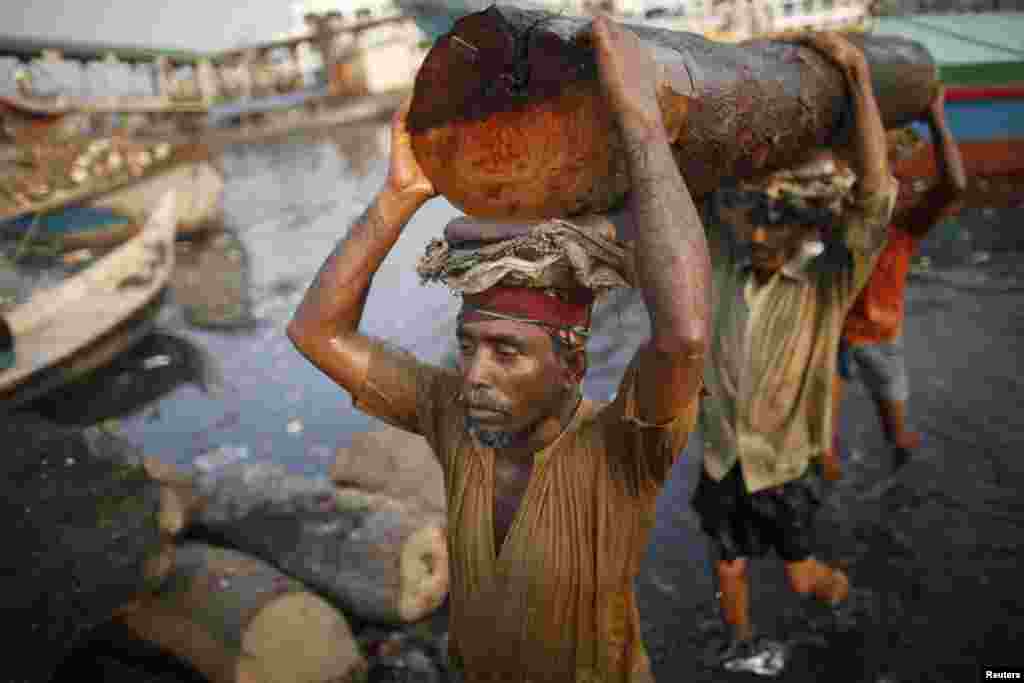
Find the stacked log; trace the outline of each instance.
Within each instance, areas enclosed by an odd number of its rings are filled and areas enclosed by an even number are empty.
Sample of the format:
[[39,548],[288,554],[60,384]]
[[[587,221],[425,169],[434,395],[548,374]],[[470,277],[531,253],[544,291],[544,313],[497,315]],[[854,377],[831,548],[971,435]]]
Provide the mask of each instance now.
[[223,468],[213,476],[199,478],[198,487],[205,504],[196,517],[195,528],[208,539],[263,559],[322,594],[355,617],[373,622],[406,623],[419,620],[437,609],[446,597],[449,578],[444,518],[386,496],[293,475],[275,465],[240,463]]
[[[180,659],[214,683],[276,683],[280,681],[342,681],[366,676],[368,671],[416,670],[435,678],[444,656],[436,638],[444,624],[426,625],[425,618],[438,610],[447,595],[448,565],[441,472],[423,439],[395,431],[356,436],[352,458],[344,458],[346,476],[335,483],[289,474],[283,467],[266,463],[239,463],[218,469],[185,471],[150,456],[104,431],[92,427],[83,431],[87,449],[102,453],[105,463],[134,467],[157,485],[159,538],[169,540],[187,530],[190,541],[180,545],[169,544],[173,554],[159,554],[160,570],[149,592],[136,593],[108,612],[136,638]],[[429,493],[418,492],[415,481],[432,483]],[[393,486],[387,482],[392,473],[401,473]],[[349,620],[361,630],[356,641]],[[425,629],[438,634],[427,639],[421,632]]]
[[422,437],[393,427],[386,427],[380,430],[356,434],[353,438],[350,446],[337,449],[329,474],[331,480],[340,488],[354,488],[396,499],[435,515],[443,515],[446,507],[443,473],[430,447]]
[[[623,145],[601,91],[588,20],[498,6],[458,19],[450,33],[435,42],[418,73],[408,123],[417,160],[438,191],[468,215],[498,219],[535,219],[603,212],[620,204],[629,187]],[[850,118],[844,77],[830,62],[810,48],[779,40],[759,40],[737,45],[710,42],[698,35],[640,26],[629,26],[651,50],[657,64],[659,102],[675,158],[691,192],[698,197],[716,188],[725,177],[748,177],[801,162],[810,150],[843,142]],[[925,111],[936,89],[936,67],[928,51],[916,42],[894,37],[865,35],[850,38],[864,49],[885,125],[902,126]]]
[[142,639],[153,643],[186,661],[213,683],[330,683],[359,680],[367,667],[344,616],[321,598],[266,563],[238,552],[199,543],[186,543],[178,549],[174,568],[162,591],[139,602],[133,609],[117,618]]

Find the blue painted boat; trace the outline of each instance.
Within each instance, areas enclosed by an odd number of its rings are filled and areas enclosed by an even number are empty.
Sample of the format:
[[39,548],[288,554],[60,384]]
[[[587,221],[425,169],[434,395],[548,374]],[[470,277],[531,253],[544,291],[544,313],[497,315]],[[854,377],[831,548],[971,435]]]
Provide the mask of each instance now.
[[16,239],[33,231],[33,239],[59,244],[62,250],[122,242],[138,231],[138,225],[133,218],[107,207],[87,206],[70,206],[45,214],[26,214],[0,223],[0,238]]
[[0,239],[18,238],[33,229],[35,239],[51,244],[61,251],[95,247],[110,247],[124,242],[137,234],[164,193],[174,189],[177,203],[178,236],[192,235],[219,226],[222,218],[224,180],[219,171],[207,161],[184,161],[141,178],[133,178],[129,184],[84,201],[72,195],[71,203],[58,197],[19,210],[0,221]]

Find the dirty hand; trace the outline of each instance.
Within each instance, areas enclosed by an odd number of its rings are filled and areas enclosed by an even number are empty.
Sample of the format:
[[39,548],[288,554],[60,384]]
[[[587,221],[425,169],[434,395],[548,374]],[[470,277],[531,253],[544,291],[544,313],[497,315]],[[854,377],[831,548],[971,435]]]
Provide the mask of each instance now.
[[613,22],[605,15],[600,15],[593,20],[592,35],[600,76],[604,91],[624,130],[638,130],[645,131],[663,127],[662,113],[658,104],[656,86],[658,69],[650,51],[633,32]]
[[799,42],[820,52],[838,66],[845,71],[849,71],[861,69],[866,69],[867,65],[862,51],[851,43],[847,38],[837,32],[812,32],[800,38]]
[[390,164],[386,186],[398,194],[409,194],[428,199],[437,194],[431,182],[423,172],[416,159],[412,149],[411,136],[406,126],[407,118],[412,100],[410,96],[403,103],[392,119]]

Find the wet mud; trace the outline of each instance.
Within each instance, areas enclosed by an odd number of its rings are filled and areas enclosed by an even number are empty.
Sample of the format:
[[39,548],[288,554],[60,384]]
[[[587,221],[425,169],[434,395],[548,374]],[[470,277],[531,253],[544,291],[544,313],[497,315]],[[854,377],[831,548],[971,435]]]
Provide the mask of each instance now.
[[[1024,208],[969,212],[937,227],[921,247],[907,296],[906,346],[912,390],[910,419],[926,436],[922,449],[896,472],[870,400],[861,385],[850,386],[843,408],[844,478],[831,487],[818,524],[821,557],[847,567],[857,592],[857,610],[839,625],[787,591],[780,563],[772,557],[753,563],[753,617],[759,631],[788,643],[790,659],[782,681],[976,681],[979,665],[1024,663],[1019,651],[1024,600],[1018,577],[1024,536],[1024,506],[1018,497],[1024,478],[1020,340],[1024,331],[1024,234],[1019,230]],[[221,161],[226,175],[225,237],[211,253],[199,242],[181,246],[184,285],[159,318],[158,331],[106,368],[30,407],[65,424],[100,424],[167,462],[210,470],[238,461],[272,461],[307,476],[325,477],[335,449],[374,423],[353,409],[350,399],[295,351],[283,333],[286,323],[320,264],[384,179],[387,143],[385,124],[346,127],[316,136],[225,147]],[[749,678],[710,667],[705,657],[722,635],[707,550],[689,503],[700,467],[695,447],[686,449],[661,497],[658,519],[637,585],[646,642],[658,680],[718,681]],[[374,283],[363,328],[436,363],[451,354],[457,301],[440,286],[420,287],[414,265],[426,245],[457,212],[445,199],[431,201],[409,224]],[[637,294],[621,293],[598,305],[585,394],[608,400],[633,352],[648,330]],[[105,681],[195,681],[196,675],[107,626],[61,670],[66,681],[89,662]],[[436,643],[444,631],[443,610],[408,636]],[[195,311],[205,308],[226,319],[238,313],[233,304],[243,306],[236,324],[216,325]]]

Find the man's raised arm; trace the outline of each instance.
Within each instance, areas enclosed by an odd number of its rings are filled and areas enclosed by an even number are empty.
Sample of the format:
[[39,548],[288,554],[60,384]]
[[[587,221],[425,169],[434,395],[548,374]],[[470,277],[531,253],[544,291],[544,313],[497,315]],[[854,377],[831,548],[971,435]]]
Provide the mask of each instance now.
[[435,195],[435,190],[415,161],[405,124],[409,106],[408,100],[395,115],[392,125],[390,164],[387,180],[368,208],[352,225],[348,234],[338,244],[323,265],[305,295],[288,327],[288,336],[300,352],[322,371],[351,393],[357,395],[367,375],[373,343],[357,332],[372,279],[404,228],[418,208]]
[[808,35],[802,42],[817,50],[832,61],[845,76],[853,112],[854,128],[848,151],[857,177],[853,207],[846,210],[843,216],[844,240],[853,257],[853,291],[859,291],[870,275],[876,258],[886,243],[889,224],[895,203],[897,187],[889,169],[886,134],[879,109],[874,94],[870,71],[863,53],[839,33],[821,32]]
[[938,180],[918,203],[905,211],[898,217],[897,222],[912,234],[922,238],[938,221],[955,212],[959,205],[959,198],[966,189],[967,179],[959,148],[946,121],[944,109],[944,88],[939,88],[929,107],[927,119],[936,156]]
[[701,385],[710,317],[710,262],[702,223],[671,152],[657,100],[656,84],[657,68],[651,54],[634,33],[602,16],[594,20],[593,33],[601,80],[610,105],[615,112],[627,151],[632,190],[629,199],[637,231],[635,249],[638,282],[650,317],[652,336],[638,353],[637,401],[641,419],[656,424],[673,419],[692,401]]

